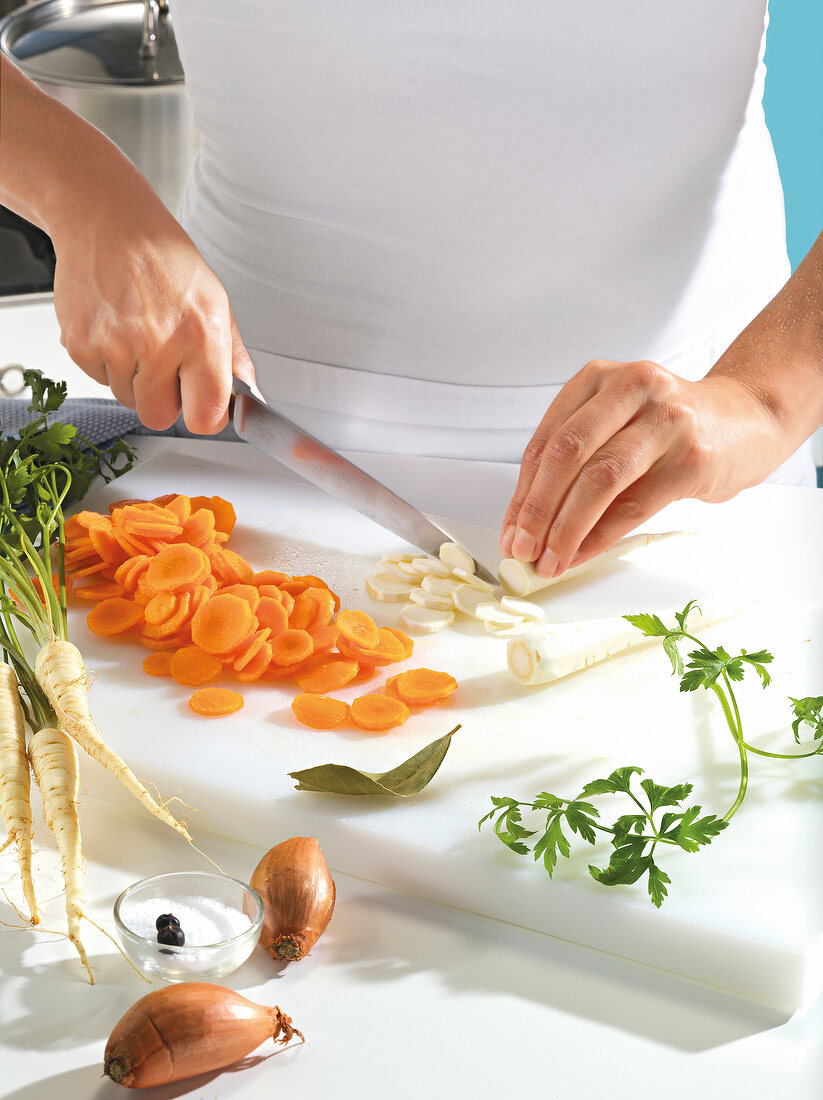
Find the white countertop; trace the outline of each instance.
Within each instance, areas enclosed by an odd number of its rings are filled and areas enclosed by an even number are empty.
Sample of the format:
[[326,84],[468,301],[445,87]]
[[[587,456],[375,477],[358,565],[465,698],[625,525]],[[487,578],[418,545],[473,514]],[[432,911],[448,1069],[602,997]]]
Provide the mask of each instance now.
[[[662,974],[497,922],[403,896],[353,877],[336,874],[338,898],[334,919],[310,958],[279,971],[261,950],[224,982],[260,1003],[279,1004],[306,1034],[308,1043],[276,1054],[270,1043],[261,1047],[243,1071],[229,1071],[151,1092],[162,1100],[173,1097],[240,1097],[337,1098],[498,1096],[532,1091],[557,1100],[625,1100],[657,1090],[674,1100],[735,1098],[817,1100],[823,1075],[823,1001],[792,1018]],[[0,1056],[5,1100],[99,1100],[125,1094],[100,1076],[105,1039],[122,1012],[148,990],[101,933],[88,923],[83,936],[97,975],[92,988],[66,939],[30,930],[0,929],[1,1015]],[[82,804],[88,916],[112,931],[111,907],[117,894],[133,880],[166,870],[200,867],[161,825],[144,816],[88,799]],[[67,362],[48,305],[0,307],[0,365],[15,360],[67,379],[73,396],[102,392]],[[36,877],[44,903],[44,925],[59,929],[65,924],[58,861],[38,813]],[[259,850],[209,837],[209,852],[229,874],[246,879],[264,850],[284,837],[261,837]],[[14,854],[0,854],[0,885],[14,876]],[[1,905],[0,920],[20,924],[12,908]],[[823,496],[808,490],[810,509],[823,510]]]

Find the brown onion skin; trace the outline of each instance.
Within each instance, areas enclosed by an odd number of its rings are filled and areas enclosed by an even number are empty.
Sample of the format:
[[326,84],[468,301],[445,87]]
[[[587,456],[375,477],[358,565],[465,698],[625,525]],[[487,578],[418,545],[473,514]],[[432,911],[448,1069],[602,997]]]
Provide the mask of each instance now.
[[104,1074],[127,1088],[150,1088],[221,1069],[248,1055],[270,1036],[277,1042],[288,1042],[295,1034],[303,1038],[279,1008],[258,1005],[232,990],[211,983],[189,982],[170,986],[151,992],[136,1002],[116,1024],[109,1038],[104,1054]]
[[276,961],[296,961],[306,956],[327,926],[334,910],[336,891],[334,882],[317,839],[313,837],[294,837],[275,846],[264,856],[251,876],[250,884],[260,895],[264,904],[265,914],[259,942]]

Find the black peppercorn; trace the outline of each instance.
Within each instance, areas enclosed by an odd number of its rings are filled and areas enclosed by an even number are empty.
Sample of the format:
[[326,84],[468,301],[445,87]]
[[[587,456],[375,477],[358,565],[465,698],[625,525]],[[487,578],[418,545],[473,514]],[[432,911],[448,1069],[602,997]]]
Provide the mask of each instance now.
[[167,926],[170,925],[174,927],[179,927],[180,923],[179,919],[169,912],[168,914],[161,914],[156,921],[156,928],[158,931]]
[[166,945],[181,947],[185,944],[185,935],[183,931],[180,927],[169,924],[158,930],[157,937],[157,942]]

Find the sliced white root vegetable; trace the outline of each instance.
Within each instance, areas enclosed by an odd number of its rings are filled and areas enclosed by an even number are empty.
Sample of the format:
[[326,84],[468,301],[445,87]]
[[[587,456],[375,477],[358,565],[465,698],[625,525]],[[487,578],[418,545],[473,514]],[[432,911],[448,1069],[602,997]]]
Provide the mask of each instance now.
[[411,551],[407,553],[389,552],[381,553],[381,562],[396,564],[402,562],[410,562],[420,555],[415,551]]
[[508,595],[503,595],[499,601],[502,608],[515,614],[521,615],[525,619],[533,621],[539,621],[545,617],[545,609],[539,605],[529,601]]
[[523,616],[506,611],[497,601],[489,601],[478,605],[474,613],[476,618],[484,622],[503,627],[509,627],[517,625],[523,621]]
[[379,571],[374,575],[380,575],[390,577],[393,579],[403,581],[408,584],[418,581],[419,583],[420,578],[418,574],[413,577],[405,570],[401,567],[403,563],[388,561],[381,561]]
[[452,600],[456,609],[474,618],[477,606],[490,601],[488,593],[468,584],[462,584],[453,593]]
[[461,568],[457,568],[453,570],[453,576],[462,582],[488,594],[490,596],[494,595],[498,590],[494,586],[477,576]]
[[[508,667],[515,679],[522,684],[531,685],[548,683],[609,658],[652,644],[656,639],[647,637],[621,617],[573,623],[534,627],[520,638],[512,640],[508,645],[507,658]],[[739,612],[740,608],[727,608],[707,609],[699,614],[696,607],[691,614],[688,623],[690,630],[699,629],[733,616]],[[660,617],[666,625],[676,626],[674,611],[661,613]]]
[[555,577],[547,578],[537,574],[535,563],[524,563],[511,559],[503,559],[498,568],[498,576],[505,590],[512,595],[523,597],[593,570],[606,562],[623,556],[635,550],[668,538],[686,534],[680,530],[660,533],[643,533],[629,536],[621,540],[594,558]]
[[411,564],[422,576],[437,575],[435,576],[448,577],[451,573],[451,568],[433,556],[427,555],[428,556],[415,558]]
[[438,611],[420,606],[414,603],[409,603],[400,611],[400,618],[404,625],[413,632],[422,633],[435,633],[451,625],[454,620],[453,612]]
[[521,618],[517,624],[508,626],[501,626],[491,622],[484,622],[485,630],[490,634],[497,637],[512,637],[521,635],[534,628],[534,622]]
[[451,570],[460,569],[470,574],[474,574],[476,570],[476,564],[473,558],[459,543],[447,542],[441,545],[439,552],[440,560]]
[[451,611],[453,607],[451,598],[437,595],[424,590],[422,587],[411,591],[409,599],[417,605],[440,611]]
[[410,583],[414,583],[419,584],[422,578],[425,574],[420,571],[413,561],[401,561],[396,563],[399,571],[408,579]]
[[422,589],[432,594],[447,598],[450,602],[453,594],[456,589],[461,586],[463,582],[452,577],[443,577],[430,575],[423,578],[421,584]]
[[375,599],[388,602],[398,602],[409,599],[410,595],[416,586],[406,580],[400,580],[382,572],[366,578],[365,582],[367,589]]

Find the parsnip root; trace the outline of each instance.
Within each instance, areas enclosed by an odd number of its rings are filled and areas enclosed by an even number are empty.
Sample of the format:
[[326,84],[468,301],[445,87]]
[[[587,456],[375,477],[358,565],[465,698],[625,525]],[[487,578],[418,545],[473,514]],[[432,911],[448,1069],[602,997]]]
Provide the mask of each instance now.
[[94,979],[85,949],[80,938],[80,923],[84,916],[83,864],[77,803],[79,790],[79,772],[76,749],[71,739],[61,731],[53,728],[45,728],[36,732],[30,739],[28,757],[42,796],[44,813],[48,827],[54,834],[61,861],[65,888],[68,935],[89,975],[92,985]]
[[42,648],[36,657],[35,672],[38,682],[45,692],[63,728],[89,755],[113,774],[140,802],[148,811],[173,828],[192,844],[192,839],[185,826],[179,822],[163,807],[159,805],[122,759],[102,740],[92,718],[87,701],[87,678],[81,654],[71,642],[56,638]]
[[[574,623],[537,627],[509,642],[507,650],[508,668],[518,682],[525,685],[536,685],[548,683],[607,659],[654,643],[656,639],[647,637],[620,616]],[[739,612],[740,608],[717,608],[701,611],[695,606],[689,617],[689,630],[697,630],[731,617]],[[667,626],[676,626],[674,611],[660,613],[660,617]]]
[[569,580],[598,568],[603,563],[626,555],[651,543],[660,541],[687,532],[671,531],[660,533],[641,533],[628,536],[593,558],[554,577],[549,578],[537,575],[535,562],[524,563],[511,559],[503,559],[498,569],[498,575],[501,583],[506,592],[519,597],[525,597],[561,582]]
[[38,924],[40,920],[36,902],[32,874],[32,842],[33,828],[30,803],[30,773],[25,741],[25,724],[19,698],[17,676],[9,665],[0,662],[0,810],[8,835],[8,840],[14,843],[17,850],[23,893],[29,910],[31,923]]

